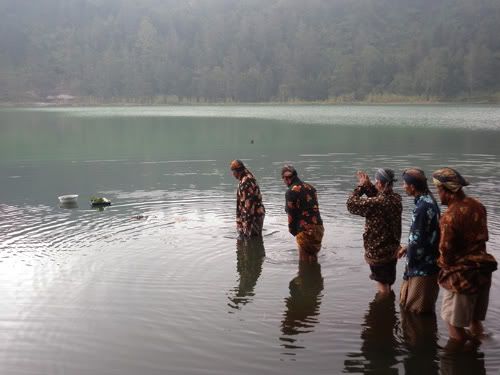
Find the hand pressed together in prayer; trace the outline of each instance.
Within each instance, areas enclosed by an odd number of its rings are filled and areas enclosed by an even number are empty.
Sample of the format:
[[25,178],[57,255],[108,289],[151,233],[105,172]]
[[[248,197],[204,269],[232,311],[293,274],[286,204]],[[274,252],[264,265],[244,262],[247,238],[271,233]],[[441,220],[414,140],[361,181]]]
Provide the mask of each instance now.
[[366,186],[370,184],[370,179],[366,172],[362,171],[358,171],[357,170],[356,175],[358,179],[358,185],[361,186]]

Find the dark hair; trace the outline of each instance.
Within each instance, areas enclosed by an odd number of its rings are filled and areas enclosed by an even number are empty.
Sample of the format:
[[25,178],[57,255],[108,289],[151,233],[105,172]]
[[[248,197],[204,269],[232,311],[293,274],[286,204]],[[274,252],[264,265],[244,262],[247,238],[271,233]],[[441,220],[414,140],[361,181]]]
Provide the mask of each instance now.
[[418,168],[408,168],[403,171],[402,177],[405,182],[410,185],[413,185],[417,191],[426,193],[430,192],[427,181],[424,171]]
[[241,160],[237,159],[235,160],[233,160],[230,164],[230,168],[231,170],[240,172],[244,170],[246,168],[244,164]]

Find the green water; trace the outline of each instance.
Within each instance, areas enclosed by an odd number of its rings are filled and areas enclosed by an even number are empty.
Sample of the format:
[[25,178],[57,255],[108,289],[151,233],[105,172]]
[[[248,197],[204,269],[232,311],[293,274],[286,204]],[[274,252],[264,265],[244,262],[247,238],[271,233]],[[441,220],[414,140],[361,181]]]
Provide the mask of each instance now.
[[[275,374],[328,373],[429,374],[494,373],[500,365],[500,304],[493,296],[485,325],[491,336],[478,349],[466,355],[450,356],[442,350],[448,335],[441,318],[417,319],[400,314],[397,291],[403,274],[399,263],[394,300],[378,301],[363,257],[362,242],[363,220],[348,214],[344,202],[355,183],[355,170],[366,169],[372,176],[376,167],[388,167],[397,170],[417,165],[429,173],[442,166],[454,166],[470,179],[469,194],[477,197],[487,206],[490,235],[488,250],[500,258],[500,147],[500,107],[480,106],[181,106],[171,107],[0,109],[0,290],[5,301],[0,310],[0,373],[9,374],[67,373],[72,374],[204,374],[261,373]],[[293,238],[289,235],[283,206],[285,189],[278,175],[283,162],[293,162],[302,178],[316,186],[326,233],[318,267],[300,266]],[[243,249],[236,241],[234,214],[236,182],[227,168],[233,158],[242,158],[258,178],[267,210],[263,243]],[[101,211],[90,208],[89,199],[93,194],[108,197],[113,205]],[[57,196],[70,193],[79,194],[77,208],[59,208]],[[403,239],[406,234],[413,202],[397,185],[404,202]],[[495,272],[491,295],[498,295],[499,277]]]

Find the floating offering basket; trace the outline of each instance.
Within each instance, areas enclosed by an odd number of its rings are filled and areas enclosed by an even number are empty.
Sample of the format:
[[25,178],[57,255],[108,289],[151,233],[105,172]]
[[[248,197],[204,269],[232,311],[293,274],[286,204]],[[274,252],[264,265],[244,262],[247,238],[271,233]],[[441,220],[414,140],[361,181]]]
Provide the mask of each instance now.
[[76,194],[71,194],[69,195],[63,195],[58,197],[60,203],[63,204],[75,204],[77,203],[78,195]]
[[109,199],[102,197],[91,197],[90,202],[92,207],[102,207],[109,206],[111,205],[111,201]]

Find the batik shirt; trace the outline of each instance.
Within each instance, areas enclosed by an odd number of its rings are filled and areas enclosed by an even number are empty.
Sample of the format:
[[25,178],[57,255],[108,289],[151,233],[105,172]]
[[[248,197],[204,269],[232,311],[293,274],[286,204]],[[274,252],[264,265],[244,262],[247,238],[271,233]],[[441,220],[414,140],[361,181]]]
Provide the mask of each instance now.
[[493,256],[486,252],[486,241],[488,241],[487,216],[485,207],[478,200],[468,197],[452,202],[441,218],[440,223],[441,236],[440,240],[438,264],[441,268],[439,276],[439,282],[441,286],[453,292],[468,294],[473,294],[479,292],[483,286],[488,285],[491,281],[491,274],[497,267],[497,263]]
[[401,235],[401,224],[402,202],[401,196],[393,191],[387,192],[378,192],[372,183],[368,185],[356,187],[350,196],[347,201],[347,208],[349,212],[366,218],[365,229],[363,237],[365,252],[365,260],[372,265],[387,263],[396,259],[397,251],[400,245]]
[[245,170],[240,178],[237,190],[236,221],[237,229],[238,233],[246,237],[256,236],[261,234],[264,215],[265,215],[265,208],[262,202],[262,196],[258,185],[255,178],[250,171]]
[[437,204],[430,194],[422,195],[415,198],[415,207],[413,211],[410,229],[408,239],[408,244],[406,256],[406,269],[403,277],[405,280],[411,277],[418,276],[426,276],[435,275],[439,270],[437,264],[439,240],[439,224],[440,212]]
[[320,214],[316,190],[313,186],[302,181],[296,177],[288,188],[285,197],[286,199],[285,210],[288,216],[288,222],[289,232],[294,236],[301,232],[308,230],[311,225],[322,225],[323,223]]

